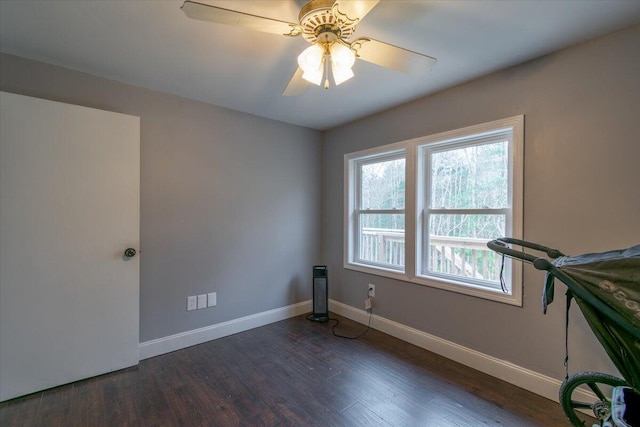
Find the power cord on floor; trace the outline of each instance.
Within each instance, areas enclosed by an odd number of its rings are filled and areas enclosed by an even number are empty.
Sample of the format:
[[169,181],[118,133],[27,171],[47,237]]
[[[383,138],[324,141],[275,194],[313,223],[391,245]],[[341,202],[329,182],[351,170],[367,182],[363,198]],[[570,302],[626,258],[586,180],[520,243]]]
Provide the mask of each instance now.
[[[366,330],[358,335],[354,336],[348,336],[339,334],[335,330],[340,323],[339,319],[335,318],[329,318],[330,321],[334,321],[336,322],[332,327],[332,331],[333,335],[340,338],[349,339],[357,339],[365,335],[370,329],[371,322],[373,311],[373,306],[371,305],[369,309],[369,317],[367,326]],[[369,300],[372,298],[370,288],[367,292],[367,297]]]
[[369,319],[366,330],[360,334],[355,336],[349,336],[338,334],[335,330],[336,328],[340,323],[339,319],[335,318],[329,318],[330,321],[335,321],[336,323],[332,327],[332,331],[333,335],[340,338],[351,339],[357,339],[365,335],[370,329],[371,320],[372,314],[372,308],[370,311]]

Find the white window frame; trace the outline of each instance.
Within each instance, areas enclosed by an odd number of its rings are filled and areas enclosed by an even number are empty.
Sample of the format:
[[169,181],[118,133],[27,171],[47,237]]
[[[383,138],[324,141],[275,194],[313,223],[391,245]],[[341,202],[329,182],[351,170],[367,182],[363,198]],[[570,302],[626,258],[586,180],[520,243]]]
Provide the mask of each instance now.
[[[344,155],[344,191],[345,203],[344,226],[344,268],[446,290],[518,306],[522,306],[522,263],[505,259],[505,278],[511,293],[505,293],[500,290],[487,287],[473,281],[434,274],[422,274],[423,256],[427,243],[423,237],[424,225],[423,211],[428,208],[426,190],[427,165],[425,156],[426,152],[468,139],[479,138],[507,130],[512,132],[508,150],[509,162],[509,194],[510,207],[499,211],[507,214],[506,233],[508,237],[522,239],[523,229],[523,181],[524,159],[524,114],[504,119],[406,141],[396,143]],[[358,192],[358,164],[399,154],[405,152],[405,171],[406,175],[405,188],[405,268],[404,272],[387,268],[383,266],[362,263],[357,260],[357,251],[358,233],[356,212]]]
[[[494,288],[473,279],[429,272],[422,265],[427,262],[427,252],[429,246],[427,224],[429,214],[450,214],[481,213],[502,214],[506,215],[505,236],[522,239],[523,138],[524,128],[524,115],[510,118],[425,137],[419,141],[416,148],[418,161],[416,177],[418,190],[416,207],[417,229],[416,274],[412,281],[417,283],[516,305],[522,305],[522,263],[505,259],[504,278],[510,293],[505,293],[499,288]],[[466,146],[480,145],[494,140],[499,136],[508,138],[508,207],[498,209],[440,209],[429,206],[428,192],[430,188],[430,154]]]
[[[375,274],[406,280],[408,279],[405,273],[407,269],[406,261],[407,247],[407,228],[408,220],[407,215],[409,211],[406,198],[408,194],[406,187],[408,185],[406,143],[398,143],[384,146],[384,150],[376,148],[355,153],[345,155],[345,194],[352,197],[346,197],[345,204],[349,213],[345,216],[345,266],[349,264],[348,268],[365,272],[375,271]],[[360,259],[359,254],[359,218],[361,214],[377,214],[375,213],[392,214],[403,214],[405,218],[405,264],[404,269],[398,269],[387,265]],[[363,165],[391,160],[405,157],[405,203],[404,209],[381,210],[368,210],[360,209],[360,170]]]

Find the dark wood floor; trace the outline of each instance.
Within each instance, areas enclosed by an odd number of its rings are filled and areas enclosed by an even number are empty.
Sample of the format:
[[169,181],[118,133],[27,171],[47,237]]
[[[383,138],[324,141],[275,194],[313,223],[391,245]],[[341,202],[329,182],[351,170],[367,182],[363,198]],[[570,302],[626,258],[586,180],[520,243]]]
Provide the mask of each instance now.
[[[474,427],[486,425],[517,426],[568,426],[558,404],[374,330],[357,340],[346,340],[332,336],[331,323],[313,323],[301,316],[196,346],[142,361],[137,367],[56,388],[0,404],[0,426],[353,426],[401,426]],[[363,326],[342,318],[338,332],[354,335],[363,330]]]

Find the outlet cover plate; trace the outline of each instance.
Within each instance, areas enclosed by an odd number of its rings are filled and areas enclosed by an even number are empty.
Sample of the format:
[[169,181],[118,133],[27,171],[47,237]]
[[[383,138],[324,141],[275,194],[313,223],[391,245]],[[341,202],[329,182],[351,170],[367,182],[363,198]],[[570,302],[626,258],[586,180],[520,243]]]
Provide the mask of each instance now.
[[203,309],[207,307],[207,295],[205,294],[201,294],[203,295],[198,295],[197,300],[197,308],[199,309]]
[[197,307],[197,297],[195,296],[191,296],[187,297],[187,311],[191,311],[196,309]]
[[217,302],[217,299],[216,292],[212,292],[212,293],[207,294],[207,306],[210,307],[216,306]]

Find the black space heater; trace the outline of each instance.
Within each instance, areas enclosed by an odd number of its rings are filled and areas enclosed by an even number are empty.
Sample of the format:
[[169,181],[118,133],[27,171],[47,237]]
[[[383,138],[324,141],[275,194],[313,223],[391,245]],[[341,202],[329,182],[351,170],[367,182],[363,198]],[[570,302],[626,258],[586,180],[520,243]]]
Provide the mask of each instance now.
[[328,305],[328,271],[326,266],[313,266],[313,310],[312,314],[308,316],[309,320],[321,322],[325,322],[329,320]]

